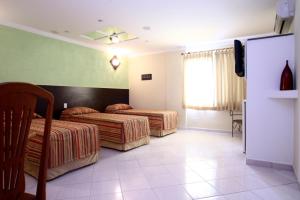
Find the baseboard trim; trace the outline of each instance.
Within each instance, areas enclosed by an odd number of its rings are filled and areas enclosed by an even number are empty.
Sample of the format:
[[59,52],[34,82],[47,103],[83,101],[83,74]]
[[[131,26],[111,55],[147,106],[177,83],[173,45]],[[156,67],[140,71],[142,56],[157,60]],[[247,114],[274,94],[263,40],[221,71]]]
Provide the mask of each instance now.
[[276,169],[280,170],[284,170],[293,171],[293,167],[292,165],[277,163],[265,161],[256,160],[252,159],[246,159],[246,164],[248,165],[252,165],[262,167],[267,167]]
[[190,128],[184,127],[186,128],[178,128],[181,130],[189,130],[202,131],[211,132],[226,133],[231,133],[231,130],[226,130],[212,129],[202,128],[192,127],[188,127]]

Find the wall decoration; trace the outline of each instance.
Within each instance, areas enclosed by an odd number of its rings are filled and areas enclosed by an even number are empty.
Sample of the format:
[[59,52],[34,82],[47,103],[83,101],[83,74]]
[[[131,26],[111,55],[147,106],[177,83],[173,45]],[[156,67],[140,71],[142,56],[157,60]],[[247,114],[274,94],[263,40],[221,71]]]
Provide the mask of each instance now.
[[141,76],[141,80],[152,80],[152,74],[142,74]]
[[282,73],[281,78],[280,86],[280,90],[292,90],[293,88],[293,75],[288,63],[288,59],[286,62],[286,65]]

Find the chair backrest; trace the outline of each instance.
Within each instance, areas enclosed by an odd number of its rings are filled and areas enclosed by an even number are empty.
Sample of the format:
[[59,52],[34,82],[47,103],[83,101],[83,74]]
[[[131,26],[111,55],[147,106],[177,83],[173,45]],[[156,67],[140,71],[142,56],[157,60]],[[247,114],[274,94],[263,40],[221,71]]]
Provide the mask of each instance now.
[[25,149],[32,119],[38,99],[44,99],[47,103],[46,120],[45,124],[42,153],[40,163],[39,175],[36,199],[45,199],[45,192],[48,158],[49,135],[51,128],[52,112],[54,99],[52,94],[45,90],[37,86],[26,83],[4,83],[0,85],[0,199],[8,199],[12,200],[17,199],[22,199],[25,189],[24,166],[24,159]]

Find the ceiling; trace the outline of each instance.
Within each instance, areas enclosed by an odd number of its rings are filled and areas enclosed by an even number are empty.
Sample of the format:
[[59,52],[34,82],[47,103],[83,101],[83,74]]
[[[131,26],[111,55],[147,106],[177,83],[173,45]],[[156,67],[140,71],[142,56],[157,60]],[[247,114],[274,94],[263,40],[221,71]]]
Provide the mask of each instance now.
[[[136,35],[139,39],[114,45],[118,48],[124,48],[131,52],[146,53],[181,49],[185,46],[199,44],[209,41],[215,41],[238,37],[268,33],[273,32],[273,28],[275,17],[275,10],[276,0],[47,0],[28,0],[24,1],[16,0],[0,0],[0,20],[28,26],[36,29],[48,32],[55,31],[60,35],[81,42],[98,46],[102,48],[106,46],[97,41],[90,41],[80,37],[81,34],[97,30],[109,26],[115,26],[120,28],[129,33]],[[143,30],[144,26],[150,27],[150,30]],[[103,22],[98,22],[99,18]]]

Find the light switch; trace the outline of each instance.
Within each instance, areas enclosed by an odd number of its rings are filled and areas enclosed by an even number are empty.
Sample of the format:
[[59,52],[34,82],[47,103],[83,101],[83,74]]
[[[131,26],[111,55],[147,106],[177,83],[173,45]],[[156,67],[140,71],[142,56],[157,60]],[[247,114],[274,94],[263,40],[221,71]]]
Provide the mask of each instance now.
[[64,103],[64,109],[68,108],[68,104],[66,103]]

